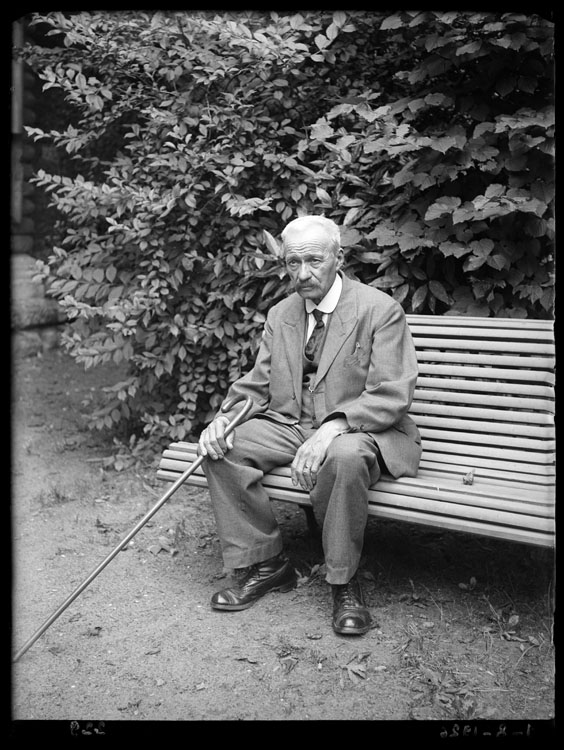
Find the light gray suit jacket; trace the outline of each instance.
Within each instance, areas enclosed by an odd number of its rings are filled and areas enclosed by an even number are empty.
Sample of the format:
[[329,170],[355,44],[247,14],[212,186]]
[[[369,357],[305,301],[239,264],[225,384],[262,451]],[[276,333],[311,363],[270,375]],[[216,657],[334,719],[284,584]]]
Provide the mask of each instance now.
[[[418,370],[414,346],[402,307],[387,294],[343,275],[342,293],[336,308],[331,315],[315,381],[312,387],[315,413],[320,423],[338,414],[344,415],[353,431],[365,432],[372,435],[392,476],[415,476],[421,455],[421,441],[418,429],[407,413],[412,401]],[[261,414],[279,422],[293,424],[299,423],[301,409],[303,349],[307,316],[304,301],[296,292],[270,309],[265,325],[261,344],[253,369],[231,386],[225,400],[240,396],[251,397],[255,404],[246,419]]]

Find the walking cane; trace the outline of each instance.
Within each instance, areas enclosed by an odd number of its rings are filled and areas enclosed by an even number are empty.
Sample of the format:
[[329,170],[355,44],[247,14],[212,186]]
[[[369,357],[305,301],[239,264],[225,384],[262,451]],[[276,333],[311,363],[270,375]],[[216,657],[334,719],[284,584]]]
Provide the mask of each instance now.
[[[13,662],[17,661],[85,589],[138,532],[203,462],[205,456],[199,456],[191,465],[173,484],[155,505],[137,524],[118,545],[108,555],[43,624],[27,642],[20,649],[13,658]],[[226,427],[223,435],[227,436],[242,421],[249,411],[253,403],[251,399],[247,398],[241,410]],[[244,398],[240,396],[228,401],[222,408],[223,413],[230,411],[234,405]]]

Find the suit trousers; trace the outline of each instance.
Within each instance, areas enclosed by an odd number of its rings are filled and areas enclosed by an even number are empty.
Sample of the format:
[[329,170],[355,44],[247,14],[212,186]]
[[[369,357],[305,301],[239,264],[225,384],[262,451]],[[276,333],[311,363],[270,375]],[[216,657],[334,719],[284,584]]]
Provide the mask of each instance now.
[[[276,467],[290,464],[302,443],[314,433],[313,429],[291,424],[281,423],[266,418],[254,417],[236,428],[234,446],[222,459],[214,460],[207,458],[203,462],[225,566],[229,568],[242,568],[268,559],[280,553],[283,548],[281,533],[267,493],[261,483],[264,474]],[[356,572],[361,557],[368,514],[368,488],[380,478],[379,450],[375,441],[367,432],[343,433],[334,439],[320,468],[316,484],[310,494],[314,513],[322,528],[322,541],[325,558],[327,581],[331,584],[346,584]]]

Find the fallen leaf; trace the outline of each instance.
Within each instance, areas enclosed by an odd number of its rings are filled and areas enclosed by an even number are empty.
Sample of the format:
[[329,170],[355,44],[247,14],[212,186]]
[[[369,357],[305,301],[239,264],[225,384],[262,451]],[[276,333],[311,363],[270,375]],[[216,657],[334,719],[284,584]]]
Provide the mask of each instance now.
[[157,645],[156,645],[154,646],[145,652],[146,655],[153,655],[161,652],[161,647]]
[[509,617],[507,624],[509,628],[515,628],[519,623],[519,616],[517,615],[513,615]]
[[298,660],[289,656],[281,659],[281,663],[286,673],[288,673],[293,670],[298,662]]
[[205,683],[201,683],[197,685],[196,686],[196,690],[200,691],[201,690],[205,689],[206,686]]
[[172,555],[177,554],[178,551],[174,545],[165,537],[161,536],[158,540],[159,544],[161,545],[161,549],[163,549],[168,552]]
[[353,656],[351,660],[349,660],[349,663],[355,659],[359,661],[366,661],[370,657],[372,652],[360,652]]
[[441,677],[439,673],[427,667],[421,666],[421,671],[428,682],[429,682],[438,687],[441,683]]
[[475,471],[474,469],[469,472],[463,477],[463,483],[468,485],[472,485],[474,481],[474,475]]
[[157,543],[153,544],[148,547],[148,551],[155,555],[159,554],[163,550],[164,550],[172,555],[178,554],[178,550],[165,539],[161,537]]
[[350,664],[346,665],[346,668],[349,679],[354,682],[358,682],[360,678],[361,679],[366,679],[366,665],[357,663],[358,664]]
[[90,636],[92,637],[97,636],[99,635],[102,628],[101,626],[94,626],[82,634]]
[[356,683],[360,680],[366,678],[366,663],[372,652],[361,652],[352,656],[350,660],[345,664],[341,665],[341,668],[346,671],[350,680]]

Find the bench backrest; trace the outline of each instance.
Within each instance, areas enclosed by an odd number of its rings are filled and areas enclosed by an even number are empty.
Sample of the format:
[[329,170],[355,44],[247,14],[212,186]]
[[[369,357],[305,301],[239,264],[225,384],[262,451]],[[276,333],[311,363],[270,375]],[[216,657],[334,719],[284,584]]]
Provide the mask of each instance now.
[[448,316],[407,315],[407,319],[416,347],[420,372],[411,413],[422,434],[424,450],[421,468],[429,472],[453,471],[454,476],[474,471],[487,479],[538,485],[540,491],[555,483],[554,371],[554,346],[553,323],[549,321]]

